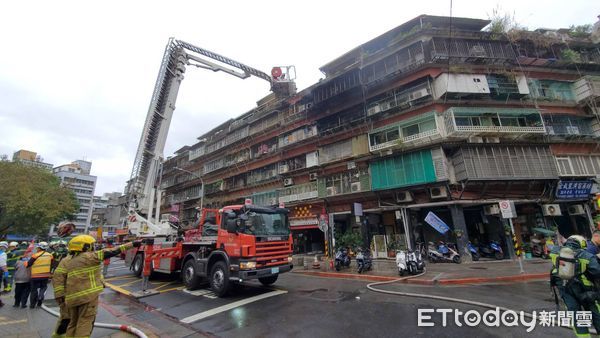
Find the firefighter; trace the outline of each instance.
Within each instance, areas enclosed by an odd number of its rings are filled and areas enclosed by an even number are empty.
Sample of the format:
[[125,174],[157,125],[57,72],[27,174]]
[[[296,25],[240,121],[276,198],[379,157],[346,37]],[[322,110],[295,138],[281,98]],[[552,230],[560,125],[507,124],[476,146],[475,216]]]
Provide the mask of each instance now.
[[[132,247],[139,247],[140,242],[131,242],[112,249],[93,251],[95,239],[88,235],[79,235],[70,240],[68,246],[69,254],[61,262],[54,272],[53,283],[55,298],[61,308],[61,314],[54,337],[90,337],[97,312],[98,298],[104,287],[102,279],[100,265],[104,259],[116,256]],[[66,325],[66,333],[64,329]]]
[[67,247],[67,242],[63,240],[60,240],[56,242],[55,249],[52,253],[54,259],[52,267],[53,272],[63,258],[67,256],[68,252]]
[[53,260],[53,256],[48,251],[48,244],[45,242],[40,242],[37,246],[37,251],[29,260],[27,266],[31,267],[31,281],[30,308],[40,307],[44,299],[44,297],[47,287],[48,281],[51,275],[51,268]]
[[18,250],[18,242],[13,241],[9,243],[7,255],[7,264],[9,275],[5,281],[5,285],[4,292],[7,293],[11,291],[12,287],[15,270],[16,263],[20,260],[23,255],[24,251]]
[[[594,282],[600,279],[600,262],[597,257],[586,251],[587,243],[584,237],[577,235],[572,235],[567,240],[558,253],[554,252],[550,254],[553,265],[551,273],[551,285],[557,287],[568,311],[578,311],[582,310],[591,311],[592,315],[592,323],[598,333],[600,330],[600,294]],[[589,337],[589,332],[587,327],[582,327],[575,325],[573,328],[577,337]]]

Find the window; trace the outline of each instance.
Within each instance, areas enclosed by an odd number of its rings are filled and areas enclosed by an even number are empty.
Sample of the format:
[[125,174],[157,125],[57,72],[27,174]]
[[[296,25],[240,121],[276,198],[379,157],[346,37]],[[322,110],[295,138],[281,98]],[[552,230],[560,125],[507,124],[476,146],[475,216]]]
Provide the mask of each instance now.
[[556,159],[559,171],[560,174],[565,175],[571,175],[573,174],[573,170],[570,158],[566,157],[557,157]]
[[348,140],[324,146],[320,152],[320,156],[323,163],[333,161],[352,156],[352,139],[348,139]]
[[370,146],[374,146],[397,140],[400,138],[400,133],[398,128],[394,127],[393,129],[389,129],[382,131],[376,133],[370,134]]

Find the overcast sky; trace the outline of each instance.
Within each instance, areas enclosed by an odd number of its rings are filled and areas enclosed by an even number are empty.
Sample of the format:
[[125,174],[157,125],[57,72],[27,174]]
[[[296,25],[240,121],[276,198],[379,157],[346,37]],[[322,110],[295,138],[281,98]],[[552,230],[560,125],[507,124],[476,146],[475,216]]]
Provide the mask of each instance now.
[[[4,1],[0,13],[0,153],[10,155],[18,149],[36,150],[47,162],[57,165],[68,163],[78,158],[93,161],[92,174],[98,176],[96,194],[122,190],[131,170],[165,44],[171,36],[211,50],[267,72],[275,65],[296,65],[298,89],[306,88],[323,76],[317,68],[356,46],[420,14],[450,15],[450,1],[213,1],[164,1],[160,2],[108,1]],[[194,143],[197,137],[225,120],[250,110],[269,90],[267,82],[254,78],[243,80],[223,74],[188,67],[179,95],[165,151],[165,157],[183,145]],[[595,22],[600,10],[597,0],[525,1],[502,0],[502,10],[515,13],[517,21],[531,29],[542,27],[556,28]],[[452,15],[486,19],[496,5],[495,1],[454,0]]]

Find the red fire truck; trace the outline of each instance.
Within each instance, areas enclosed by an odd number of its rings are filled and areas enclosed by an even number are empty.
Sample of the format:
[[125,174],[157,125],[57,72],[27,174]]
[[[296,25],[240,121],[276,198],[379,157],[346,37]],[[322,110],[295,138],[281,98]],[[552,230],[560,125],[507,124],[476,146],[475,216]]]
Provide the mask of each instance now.
[[203,209],[197,227],[184,232],[174,241],[163,241],[158,237],[144,240],[145,244],[136,249],[131,249],[126,255],[125,259],[136,275],[148,277],[152,272],[169,273],[181,273],[181,278],[188,289],[194,289],[207,279],[213,292],[219,296],[225,296],[233,283],[257,278],[263,285],[270,285],[276,282],[279,274],[292,270],[292,239],[289,226],[287,208],[253,206],[249,200],[246,204],[227,206],[220,209]]

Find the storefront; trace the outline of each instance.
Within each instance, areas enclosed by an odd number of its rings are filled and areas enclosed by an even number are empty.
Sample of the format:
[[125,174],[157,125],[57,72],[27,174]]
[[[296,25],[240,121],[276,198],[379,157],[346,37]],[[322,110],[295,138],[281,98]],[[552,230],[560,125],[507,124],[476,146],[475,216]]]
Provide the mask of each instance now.
[[321,210],[317,207],[312,205],[304,205],[291,208],[290,217],[290,228],[292,233],[294,254],[315,254],[324,253],[325,249],[325,235],[319,228],[318,210]]

